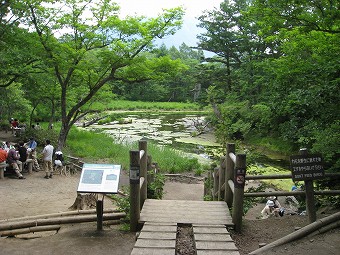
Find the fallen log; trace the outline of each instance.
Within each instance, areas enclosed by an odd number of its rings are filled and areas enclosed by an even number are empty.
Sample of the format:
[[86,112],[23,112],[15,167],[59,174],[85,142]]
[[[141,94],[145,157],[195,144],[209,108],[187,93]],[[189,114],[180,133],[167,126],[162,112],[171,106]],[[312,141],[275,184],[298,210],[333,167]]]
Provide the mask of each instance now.
[[[0,224],[7,222],[18,221],[22,221],[36,219],[42,219],[51,218],[68,216],[83,215],[92,214],[96,214],[96,209],[91,209],[89,210],[83,210],[71,211],[63,212],[48,214],[38,215],[32,216],[28,216],[16,218],[6,219],[0,220]],[[103,213],[116,213],[120,212],[120,210],[114,209],[105,209]]]
[[252,252],[248,254],[250,255],[263,254],[263,252],[270,250],[270,249],[290,242],[295,241],[308,235],[328,225],[329,224],[336,222],[340,220],[340,212],[339,212],[318,220],[288,235],[283,237]]
[[56,231],[58,232],[61,227],[60,225],[51,225],[49,226],[44,226],[34,227],[19,229],[12,230],[6,231],[1,232],[0,235],[1,237],[6,236],[13,236],[23,234],[31,233],[35,232],[52,231]]
[[[41,219],[31,220],[20,222],[8,222],[0,224],[0,231],[7,230],[26,228],[36,226],[42,226],[60,224],[70,224],[75,223],[92,222],[97,221],[97,215],[80,215],[82,216],[66,217],[62,217],[47,219]],[[104,214],[103,217],[103,221],[110,220],[117,220],[125,217],[127,215],[124,213],[113,213],[111,214]]]

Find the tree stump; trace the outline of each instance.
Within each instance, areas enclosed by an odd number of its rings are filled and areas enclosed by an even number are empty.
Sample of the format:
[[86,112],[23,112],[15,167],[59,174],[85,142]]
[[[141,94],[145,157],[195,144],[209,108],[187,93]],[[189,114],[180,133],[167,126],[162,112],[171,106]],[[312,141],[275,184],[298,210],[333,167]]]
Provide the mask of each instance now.
[[70,210],[84,210],[96,208],[96,202],[98,198],[97,195],[98,194],[92,193],[88,194],[77,194],[75,201],[72,206],[69,207]]

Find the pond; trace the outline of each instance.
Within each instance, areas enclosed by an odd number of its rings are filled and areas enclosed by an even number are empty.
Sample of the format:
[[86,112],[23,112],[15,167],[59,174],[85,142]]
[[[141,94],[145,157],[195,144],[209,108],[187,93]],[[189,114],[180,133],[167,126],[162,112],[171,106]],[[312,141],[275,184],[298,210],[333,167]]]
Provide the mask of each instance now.
[[[96,123],[86,128],[87,129],[94,130],[106,133],[113,137],[117,143],[133,142],[145,138],[161,146],[167,146],[180,151],[192,157],[197,157],[201,163],[211,163],[213,159],[217,159],[221,155],[225,154],[225,149],[221,144],[217,143],[213,131],[206,128],[204,133],[196,136],[197,130],[196,126],[204,126],[206,115],[202,114],[164,113],[141,113],[126,113],[125,117],[120,121],[116,121],[106,124],[100,125]],[[264,148],[258,148],[257,164],[256,168],[260,168],[261,172],[269,167],[275,171],[288,171],[289,167],[287,159],[284,155],[274,154],[265,150]],[[246,151],[248,146],[241,145]]]
[[222,149],[222,146],[217,142],[212,130],[206,129],[204,133],[197,136],[197,130],[194,125],[204,125],[206,115],[200,114],[185,114],[173,113],[169,114],[149,113],[132,113],[126,115],[123,121],[116,121],[106,124],[100,125],[96,123],[85,129],[98,130],[108,134],[120,143],[137,141],[144,138],[163,146],[168,146],[186,153],[197,155],[203,159],[210,159],[214,150]]

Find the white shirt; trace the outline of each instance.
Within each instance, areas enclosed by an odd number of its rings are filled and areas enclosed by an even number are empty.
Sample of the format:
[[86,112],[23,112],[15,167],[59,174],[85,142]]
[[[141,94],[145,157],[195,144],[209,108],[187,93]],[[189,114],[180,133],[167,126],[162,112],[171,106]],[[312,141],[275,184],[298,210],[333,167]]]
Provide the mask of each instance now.
[[50,145],[46,145],[44,148],[42,154],[43,152],[43,160],[46,161],[52,161],[53,152],[54,148],[53,146],[49,144]]

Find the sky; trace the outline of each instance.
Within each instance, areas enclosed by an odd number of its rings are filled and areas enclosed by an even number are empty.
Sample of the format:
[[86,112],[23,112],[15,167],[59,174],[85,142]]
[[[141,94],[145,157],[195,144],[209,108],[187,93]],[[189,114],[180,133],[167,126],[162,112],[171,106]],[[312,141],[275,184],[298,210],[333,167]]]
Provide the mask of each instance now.
[[200,16],[204,10],[211,10],[218,6],[224,0],[114,0],[119,4],[121,8],[120,12],[122,16],[129,15],[142,15],[150,17],[154,17],[161,13],[162,9],[166,9],[181,6],[183,6],[186,11],[183,24],[181,29],[174,35],[161,40],[160,44],[164,42],[167,47],[171,47],[173,44],[176,48],[184,42],[189,46],[196,46],[197,38],[196,40],[196,35],[203,31],[201,28],[197,28],[198,21],[197,21],[196,17]]

